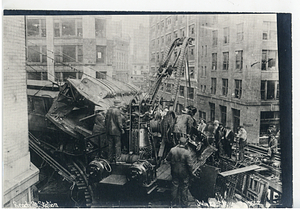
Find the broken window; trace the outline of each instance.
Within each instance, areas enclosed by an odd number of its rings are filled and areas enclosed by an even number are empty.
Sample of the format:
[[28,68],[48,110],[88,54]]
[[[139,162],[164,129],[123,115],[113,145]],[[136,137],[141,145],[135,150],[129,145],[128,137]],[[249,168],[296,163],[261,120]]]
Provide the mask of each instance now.
[[62,36],[75,36],[75,19],[63,19],[61,20],[62,24]]
[[217,70],[217,53],[212,53],[212,70]]
[[242,50],[234,52],[236,53],[236,69],[238,70],[242,70],[243,66],[243,51]]
[[261,70],[275,70],[276,68],[276,63],[277,51],[275,50],[262,50],[262,63]]
[[270,80],[268,81],[261,81],[261,100],[268,100],[279,99],[279,82],[274,80]]
[[27,36],[29,37],[33,36],[38,37],[46,37],[46,20],[44,19],[27,19]]

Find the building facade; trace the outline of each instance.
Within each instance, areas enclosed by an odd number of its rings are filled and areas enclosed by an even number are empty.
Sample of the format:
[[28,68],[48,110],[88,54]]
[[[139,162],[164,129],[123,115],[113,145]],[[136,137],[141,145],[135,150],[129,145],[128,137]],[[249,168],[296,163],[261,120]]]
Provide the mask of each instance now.
[[[194,46],[190,46],[189,53],[189,57],[191,72],[192,88],[191,92],[186,90],[183,81],[180,87],[179,95],[189,98],[198,109],[198,119],[202,118],[208,121],[218,120],[235,131],[241,124],[245,127],[248,133],[248,143],[258,143],[259,136],[264,134],[270,125],[276,125],[279,130],[279,86],[277,40],[276,15],[246,14],[220,14],[218,15],[181,15],[159,16],[150,19],[151,30],[150,39],[150,64],[152,74],[156,71],[160,63],[165,46],[177,37],[187,36],[195,38]],[[186,105],[180,100],[181,104]]]
[[123,40],[121,36],[115,36],[115,29],[117,24],[113,23],[111,16],[99,15],[92,16],[88,15],[78,16],[73,15],[71,16],[26,16],[26,24],[27,66],[26,68],[28,80],[49,80],[62,82],[68,78],[75,78],[80,79],[83,74],[101,79],[107,76],[112,77],[117,74],[120,69],[124,72],[126,64],[126,60],[122,54],[128,54],[128,48],[123,46],[128,44],[128,39]]
[[22,205],[31,203],[34,199],[33,194],[33,186],[39,179],[39,171],[30,161],[28,130],[28,121],[26,87],[25,54],[25,20],[23,16],[3,16],[3,136],[3,145],[2,149],[3,153],[3,190],[2,207],[22,207]]

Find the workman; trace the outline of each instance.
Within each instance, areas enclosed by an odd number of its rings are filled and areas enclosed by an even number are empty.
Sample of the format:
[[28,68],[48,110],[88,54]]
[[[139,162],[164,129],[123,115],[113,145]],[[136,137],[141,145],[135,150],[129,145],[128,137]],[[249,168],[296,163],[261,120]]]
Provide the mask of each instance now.
[[217,150],[218,149],[216,153],[216,157],[219,158],[224,152],[223,147],[224,131],[223,125],[217,120],[216,119],[213,123],[214,127],[214,137]]
[[[111,106],[107,111],[105,121],[105,125],[107,133],[107,138],[109,147],[108,160],[111,162],[116,161],[117,163],[120,159],[121,155],[121,134],[124,134],[125,132],[123,128],[122,120],[121,107],[121,101],[117,100],[114,101],[114,106]],[[114,160],[114,156],[115,154],[115,158]]]
[[105,148],[107,141],[105,122],[105,112],[103,108],[96,106],[95,109],[95,117],[94,124],[93,128],[92,135],[95,135],[95,137],[91,139],[94,143],[98,144],[99,148],[99,156],[103,158],[105,158],[104,146]]
[[187,138],[182,136],[179,140],[179,145],[176,146],[171,149],[166,158],[166,160],[170,162],[171,166],[172,184],[172,207],[178,206],[179,207],[188,207],[188,191],[189,181],[192,174],[192,168],[193,164],[191,156],[191,152],[188,150],[187,145]]
[[244,160],[244,151],[247,141],[247,132],[243,126],[240,126],[238,129],[238,133],[236,135],[237,139],[238,137],[239,143],[239,160],[242,161]]
[[270,138],[269,145],[268,143],[269,147],[268,154],[270,157],[270,161],[273,162],[274,162],[275,158],[275,154],[277,153],[278,147],[278,139],[273,135],[271,135]]
[[233,132],[230,127],[226,127],[225,129],[224,142],[224,151],[226,155],[230,158],[231,158],[232,152],[232,147],[234,142],[234,138],[235,136]]
[[183,136],[186,137],[190,134],[193,126],[194,121],[190,114],[189,115],[189,110],[188,108],[184,108],[186,109],[182,110],[182,114],[177,116],[176,122],[174,128],[174,134],[176,141],[177,144],[179,139],[179,138]]

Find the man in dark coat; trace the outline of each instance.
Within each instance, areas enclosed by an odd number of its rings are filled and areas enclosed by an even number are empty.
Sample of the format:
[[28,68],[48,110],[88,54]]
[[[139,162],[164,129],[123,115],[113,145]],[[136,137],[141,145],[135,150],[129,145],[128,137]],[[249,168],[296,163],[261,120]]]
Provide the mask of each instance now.
[[178,143],[178,141],[181,136],[185,136],[188,134],[190,134],[193,126],[194,121],[190,114],[189,115],[189,110],[188,108],[184,108],[186,109],[182,110],[182,114],[177,116],[176,122],[174,128],[174,134],[176,139],[176,143]]
[[232,148],[234,141],[235,134],[233,132],[230,127],[226,127],[225,129],[224,142],[224,151],[226,155],[230,158],[231,158],[232,152]]
[[121,105],[121,101],[117,100],[114,101],[114,106],[110,107],[107,111],[105,121],[105,125],[107,133],[107,138],[109,147],[108,160],[111,162],[115,161],[114,160],[114,155],[116,156],[115,160],[118,162],[121,156],[121,134],[125,133],[123,129],[122,118],[121,109],[120,111]]
[[94,143],[98,144],[100,157],[104,157],[105,155],[104,148],[107,144],[107,140],[105,124],[105,114],[104,110],[99,107],[96,107],[95,110],[95,114],[96,114],[94,122],[93,130],[92,134],[97,136],[91,139]]
[[179,145],[176,146],[172,148],[166,158],[167,161],[170,161],[171,165],[172,185],[172,203],[174,204],[178,204],[179,207],[188,207],[188,189],[190,176],[192,175],[192,168],[193,164],[190,151],[188,150],[187,145],[187,138],[183,137],[181,137],[179,141]]
[[215,128],[214,135],[216,146],[216,148],[219,150],[216,152],[216,156],[217,158],[224,153],[223,146],[224,129],[222,124],[217,120],[215,120],[214,123],[213,122]]

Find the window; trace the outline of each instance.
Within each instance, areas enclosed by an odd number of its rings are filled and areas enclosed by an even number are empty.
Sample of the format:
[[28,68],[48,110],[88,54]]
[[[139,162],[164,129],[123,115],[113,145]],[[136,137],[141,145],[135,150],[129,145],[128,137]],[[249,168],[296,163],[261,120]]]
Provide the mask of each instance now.
[[212,70],[217,70],[217,53],[212,53]]
[[171,22],[171,17],[170,17],[168,18],[167,19],[167,30],[170,26],[172,21]]
[[243,41],[244,37],[244,29],[243,31],[244,27],[244,25],[245,24],[241,23],[237,25],[237,42]]
[[242,50],[234,52],[236,53],[236,69],[238,70],[242,70],[243,66],[243,51]]
[[55,62],[59,63],[64,62],[82,62],[83,60],[83,52],[82,47],[81,45],[75,46],[77,45],[64,45],[62,46],[55,46],[54,48]]
[[157,24],[157,30],[161,29],[160,28],[160,26],[158,22]]
[[54,37],[64,37],[75,36],[82,37],[83,35],[82,24],[82,20],[80,19],[68,18],[64,18],[66,19],[58,19],[54,20]]
[[171,34],[167,34],[167,44],[170,44],[171,42]]
[[237,130],[240,125],[240,110],[239,110],[232,108],[233,125],[233,129],[234,133],[237,133]]
[[75,36],[75,19],[64,19],[60,22],[62,22],[62,36]]
[[106,50],[106,46],[98,46],[100,45],[96,46],[96,62],[99,63],[104,63],[105,61]]
[[180,86],[179,89],[179,96],[185,97],[184,96],[184,86]]
[[204,54],[204,46],[202,46],[202,57]]
[[166,92],[171,93],[171,88],[172,90],[171,86],[172,85],[168,83],[166,86]]
[[164,27],[164,20],[162,20],[161,23],[161,28],[163,31]]
[[204,35],[204,31],[205,27],[204,29],[204,24],[202,24],[201,29],[201,34],[200,32],[201,36],[202,38]]
[[225,27],[224,30],[224,44],[230,43],[229,42],[229,27]]
[[62,72],[63,80],[64,81],[65,81],[69,78],[74,79],[76,79],[76,72]]
[[178,38],[178,32],[176,31],[174,31],[174,39]]
[[226,125],[227,111],[227,107],[225,106],[220,105],[221,118],[221,122],[223,125],[224,128]]
[[207,92],[206,91],[206,85],[204,85],[203,88],[203,93]]
[[261,100],[270,100],[279,99],[279,82],[274,80],[270,80],[268,81],[261,81]]
[[99,79],[106,79],[107,73],[106,71],[96,71],[96,78]]
[[206,112],[200,111],[199,109],[198,113],[199,111],[199,120],[203,119],[206,120]]
[[261,70],[275,70],[276,68],[276,63],[277,51],[275,50],[262,50],[262,65]]
[[28,62],[37,63],[47,63],[47,50],[46,46],[28,46],[27,55],[27,60]]
[[185,37],[185,29],[183,29],[185,28],[181,29],[181,33],[182,37]]
[[222,79],[222,94],[223,96],[227,96],[228,92],[228,79]]
[[228,70],[229,64],[229,52],[223,52],[223,70]]
[[210,120],[213,121],[215,120],[215,104],[213,103],[209,103],[210,109]]
[[267,134],[267,131],[270,125],[270,124],[275,125],[278,130],[279,128],[280,124],[280,112],[278,111],[264,111],[260,112],[260,135],[264,135]]
[[193,79],[195,78],[195,72],[194,67],[189,67],[190,73],[190,78]]
[[205,58],[207,55],[207,45],[205,45]]
[[105,19],[101,19],[95,18],[95,33],[96,37],[101,37],[99,38],[106,37],[106,21]]
[[235,79],[235,98],[236,98],[240,99],[242,94],[242,80],[239,80]]
[[163,46],[164,43],[164,37],[161,37],[161,42]]
[[190,99],[194,99],[194,88],[188,87],[187,86],[188,94],[188,98]]
[[190,25],[189,28],[189,36],[191,37],[195,37],[195,25],[193,24],[194,25]]
[[44,19],[27,19],[27,36],[30,37],[46,37],[46,20]]
[[207,67],[205,65],[204,72],[204,77],[208,76],[207,75]]
[[205,23],[205,36],[207,36],[208,27],[208,23]]
[[195,46],[190,46],[189,49],[189,60],[194,60],[195,58]]
[[213,46],[217,46],[218,38],[218,32],[219,31],[216,30],[212,31],[213,41]]
[[216,78],[211,78],[211,94],[216,94]]
[[273,40],[271,39],[275,40],[277,37],[277,33],[276,22],[272,21],[264,21],[263,24],[263,37],[262,35],[263,40]]

